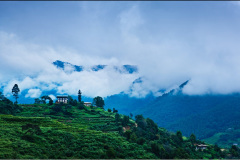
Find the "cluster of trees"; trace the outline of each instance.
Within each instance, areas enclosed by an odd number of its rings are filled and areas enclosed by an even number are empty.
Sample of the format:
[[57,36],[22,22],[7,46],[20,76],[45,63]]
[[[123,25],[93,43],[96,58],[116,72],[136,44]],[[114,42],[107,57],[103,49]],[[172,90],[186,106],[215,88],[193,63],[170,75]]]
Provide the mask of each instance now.
[[118,113],[118,109],[117,111],[114,107],[113,110],[109,109],[108,108],[108,112]]
[[51,109],[51,110],[50,114],[54,115],[58,114],[62,114],[66,116],[72,116],[72,105],[67,105],[59,104],[55,104]]
[[68,96],[68,104],[72,105],[73,106],[77,106],[77,100],[72,98],[71,96]]
[[53,102],[52,98],[47,95],[45,95],[40,98],[36,98],[34,103],[37,104],[46,104],[47,99],[49,101],[48,104],[51,105],[53,104]]
[[1,100],[0,101],[0,114],[10,114],[15,115],[17,113],[22,111],[22,108],[16,104],[13,104],[13,102],[6,98],[5,98]]
[[104,108],[105,103],[104,102],[103,98],[99,96],[98,96],[94,98],[93,101],[93,105],[98,106],[96,107]]
[[[48,99],[48,104],[54,106],[52,107],[51,108],[51,113],[49,113],[53,115],[57,114],[61,114],[62,113],[64,115],[70,116],[72,115],[71,110],[72,106],[76,106],[80,109],[84,109],[84,102],[82,100],[82,93],[80,89],[78,92],[78,100],[74,99],[73,98],[72,96],[68,96],[68,103],[66,104],[62,103],[56,104],[56,103],[53,105],[53,101],[52,98],[47,95],[45,95],[40,98],[36,98],[35,100],[35,104],[46,104]],[[100,108],[104,108],[105,103],[104,102],[103,98],[99,96],[98,96],[93,99],[93,102],[91,107],[95,106]],[[113,111],[114,113],[118,111],[114,109]]]
[[[73,106],[77,106],[79,101],[79,105],[81,109],[84,107],[84,102],[82,100],[82,93],[80,89],[78,92],[78,102],[75,98],[74,100],[71,96],[68,96],[68,104]],[[53,103],[53,102],[52,98],[47,95],[45,95],[40,98],[36,98],[35,100],[35,104],[46,104],[47,99],[50,102],[47,104],[52,105]],[[104,102],[103,98],[99,96],[98,96],[94,98],[93,101],[92,105],[95,106],[99,107],[100,108],[104,108],[105,103]],[[118,111],[114,109],[113,111],[116,112]]]
[[233,145],[230,150],[229,150],[232,156],[231,158],[239,158],[240,156],[240,150],[238,146],[234,145]]
[[115,114],[115,122],[121,122],[121,126],[130,126],[131,129],[127,130],[123,132],[120,128],[119,131],[120,135],[124,136],[129,142],[138,144],[144,146],[144,148],[155,154],[158,158],[171,159],[178,158],[182,159],[195,158],[203,158],[208,155],[212,156],[208,158],[222,158],[226,157],[226,153],[223,153],[217,145],[213,147],[209,147],[209,149],[205,151],[197,150],[194,144],[204,144],[204,142],[197,140],[195,135],[193,134],[188,138],[184,140],[181,132],[177,130],[176,134],[168,132],[164,129],[158,127],[158,126],[152,119],[148,118],[145,119],[142,115],[136,115],[135,120],[136,124],[132,124],[129,121],[129,116],[125,116],[121,117],[119,114]]
[[[120,123],[123,127],[134,125],[131,123],[130,124],[130,120],[129,116],[124,115],[122,119],[120,115],[121,114],[116,113],[115,118],[116,123]],[[121,133],[121,130],[120,131]]]
[[[79,101],[79,108],[81,108],[81,110],[84,106],[84,102],[82,102],[82,93],[80,89],[78,92],[78,102],[75,98],[74,100],[71,96],[68,96],[68,104],[72,105],[73,106],[77,106]],[[36,98],[34,104],[46,104],[48,99],[48,104],[51,105],[53,105],[53,101],[51,97],[47,95],[45,95],[40,98]],[[104,108],[105,103],[104,102],[103,98],[99,96],[98,96],[94,98],[93,101],[92,105],[94,105],[101,108]],[[19,86],[18,88],[18,84],[15,84],[12,89],[12,93],[16,100],[15,103],[16,104],[18,103],[17,100],[19,98],[18,94],[20,91]],[[5,98],[0,91],[0,100],[4,99]],[[118,111],[114,109],[113,112],[117,112]]]
[[1,91],[0,94],[0,114],[10,114],[15,115],[17,113],[22,111],[22,108],[16,104],[18,103],[16,102],[14,103],[3,95]]
[[157,140],[158,138],[157,133],[158,135],[158,127],[156,123],[154,123],[154,121],[149,118],[145,119],[142,115],[136,115],[135,118],[135,122],[137,123],[137,127],[134,126],[133,131],[133,132],[136,136],[140,138],[141,137],[143,137],[149,140]]
[[[15,84],[12,89],[12,93],[15,98],[15,100],[14,104],[16,104],[17,106],[18,103],[17,99],[19,98],[18,94],[20,91],[19,86],[18,88],[18,84]],[[7,99],[2,93],[1,91],[0,93],[0,100],[4,101],[2,100],[11,101]]]

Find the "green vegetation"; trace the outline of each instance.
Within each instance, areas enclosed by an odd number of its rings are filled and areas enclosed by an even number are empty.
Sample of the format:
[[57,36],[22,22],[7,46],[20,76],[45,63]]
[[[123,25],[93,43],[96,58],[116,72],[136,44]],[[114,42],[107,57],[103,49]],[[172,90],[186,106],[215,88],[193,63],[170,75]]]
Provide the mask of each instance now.
[[229,129],[225,130],[227,131],[217,133],[210,137],[203,140],[211,144],[217,144],[221,147],[226,148],[233,145],[234,144],[238,144],[239,146],[240,142],[240,129],[229,128]]
[[47,95],[45,95],[41,97],[41,100],[40,98],[36,98],[34,104],[46,104],[46,100],[48,100],[50,105],[54,104],[53,103],[53,102],[52,98]]
[[22,108],[16,104],[12,104],[14,103],[2,95],[1,91],[0,93],[0,114],[10,114],[15,115],[17,113],[22,111]]
[[[222,147],[226,147],[230,148],[234,142],[240,144],[239,136],[240,134],[240,118],[240,94],[220,95],[213,95],[191,96],[182,94],[180,89],[178,92],[166,94],[162,96],[155,98],[147,97],[144,99],[138,99],[129,97],[126,95],[122,94],[111,96],[106,99],[106,106],[117,106],[120,113],[129,114],[130,112],[136,114],[141,114],[154,120],[158,125],[167,129],[174,132],[181,130],[184,136],[189,136],[193,133],[200,139],[204,140],[209,138],[213,138],[220,133],[224,135],[220,138],[215,140],[213,144],[217,144]],[[234,133],[229,133],[227,130],[230,128],[234,128]]]
[[105,104],[103,98],[99,96],[98,96],[94,98],[93,101],[93,105],[96,105],[98,107],[103,108]]
[[113,158],[132,159],[148,159],[171,158],[188,158],[195,159],[206,158],[210,159],[217,158],[225,158],[238,157],[239,150],[235,148],[222,152],[218,146],[211,146],[210,144],[206,150],[196,150],[195,144],[205,144],[197,139],[194,134],[189,137],[183,137],[181,132],[173,133],[169,132],[163,128],[159,128],[155,122],[149,118],[145,118],[141,115],[136,115],[134,120],[128,116],[119,114],[116,112],[105,111],[102,107],[88,107],[83,105],[83,101],[74,105],[70,104],[45,104],[13,105],[12,102],[5,98],[0,100],[1,111],[0,118],[1,129],[0,134],[0,158],[9,159],[85,159],[109,159]]
[[17,100],[19,98],[18,95],[19,91],[20,93],[20,89],[19,89],[17,84],[15,84],[12,89],[12,93],[16,100],[15,103],[16,105],[18,103]]
[[[70,107],[67,105],[57,105],[50,107],[46,104],[35,104],[33,105],[22,105],[23,111],[16,116],[10,115],[0,115],[1,127],[0,138],[1,136],[0,149],[0,158],[4,158],[11,159],[9,158],[31,159],[39,158],[43,159],[56,158],[68,158],[72,159],[87,158],[156,158],[155,154],[145,151],[143,147],[133,143],[128,142],[125,138],[119,135],[117,131],[118,127],[115,126],[114,117],[101,109],[97,108],[93,109],[86,107],[82,110],[80,110],[76,107]],[[62,108],[58,113],[54,107],[57,107]],[[73,113],[70,115],[67,113]],[[103,125],[107,123],[108,125]]]

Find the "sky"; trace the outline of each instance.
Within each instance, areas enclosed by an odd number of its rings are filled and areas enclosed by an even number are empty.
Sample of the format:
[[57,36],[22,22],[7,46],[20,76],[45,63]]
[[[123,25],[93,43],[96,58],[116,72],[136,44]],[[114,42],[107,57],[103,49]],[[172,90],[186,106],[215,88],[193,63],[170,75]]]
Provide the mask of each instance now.
[[[204,1],[182,2],[164,1],[152,2],[101,1],[69,2],[62,1],[56,2],[9,2],[0,2],[0,88],[7,97],[11,96],[11,90],[14,84],[18,84],[21,91],[27,91],[25,97],[36,98],[42,95],[44,91],[56,90],[57,94],[64,94],[75,95],[80,88],[86,97],[100,96],[104,97],[123,92],[135,97],[144,97],[151,92],[156,96],[161,94],[159,90],[168,90],[177,86],[189,79],[190,81],[183,89],[183,93],[191,95],[216,94],[228,94],[240,92],[240,15],[240,3],[230,1],[216,2]],[[125,64],[138,65],[139,73],[129,74],[122,74],[115,72],[110,66],[98,72],[87,71],[79,72],[67,72],[58,69],[51,64],[56,60],[65,61],[76,65],[89,66],[101,64],[111,66],[115,65],[120,66]],[[141,76],[143,83],[132,86],[132,82]],[[133,89],[129,93],[129,88]]]

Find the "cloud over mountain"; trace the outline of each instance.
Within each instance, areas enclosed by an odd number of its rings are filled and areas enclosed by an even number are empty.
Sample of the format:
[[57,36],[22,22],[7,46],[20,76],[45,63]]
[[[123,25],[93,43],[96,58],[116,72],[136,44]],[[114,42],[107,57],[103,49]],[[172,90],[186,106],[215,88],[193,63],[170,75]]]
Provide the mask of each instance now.
[[[240,91],[240,59],[239,48],[240,35],[239,6],[234,3],[222,2],[217,3],[213,2],[137,2],[108,2],[66,2],[56,7],[54,3],[46,3],[50,6],[55,6],[55,10],[46,10],[45,6],[40,5],[36,2],[22,6],[25,10],[24,14],[17,8],[14,12],[10,12],[7,7],[1,10],[0,55],[0,84],[3,88],[5,94],[10,95],[12,86],[17,82],[21,90],[37,95],[34,91],[42,91],[54,90],[58,93],[76,94],[78,89],[82,90],[85,95],[91,97],[99,95],[104,96],[125,92],[137,97],[142,97],[152,92],[156,95],[160,94],[159,89],[168,90],[190,79],[189,83],[182,89],[185,94],[227,94]],[[138,71],[131,74],[123,74],[110,66],[122,66],[126,64],[138,67]],[[68,62],[62,71],[51,64],[57,60]],[[132,83],[140,77],[144,80],[140,83]],[[65,16],[59,15],[64,8]],[[84,66],[86,70],[82,70],[79,66]],[[36,8],[41,12],[33,12]],[[3,7],[9,5],[4,2]],[[12,19],[11,23],[8,19]]]
[[[115,68],[107,65],[103,70],[81,70],[81,72],[77,72],[69,62],[65,64],[64,70],[55,67],[52,63],[54,58],[59,58],[71,56],[75,56],[80,59],[83,57],[74,54],[74,53],[58,53],[51,48],[43,47],[21,43],[15,36],[2,32],[0,38],[2,43],[0,49],[2,51],[1,58],[5,64],[1,63],[1,67],[5,69],[0,71],[0,74],[5,78],[1,78],[1,83],[4,87],[4,94],[10,97],[12,87],[16,82],[19,86],[21,91],[28,90],[26,97],[30,97],[35,98],[41,95],[41,91],[47,91],[56,90],[57,93],[61,94],[66,93],[74,96],[80,88],[85,96],[93,97],[98,95],[105,96],[118,93],[124,90],[126,90],[137,77],[137,73],[124,74],[125,71],[121,72]],[[101,63],[107,62],[105,60],[92,60]],[[18,46],[16,50],[13,50],[14,46]],[[128,72],[133,72],[130,67]],[[111,59],[110,61],[106,64],[111,64]],[[88,65],[88,63],[82,63]],[[125,68],[130,66],[122,67]]]

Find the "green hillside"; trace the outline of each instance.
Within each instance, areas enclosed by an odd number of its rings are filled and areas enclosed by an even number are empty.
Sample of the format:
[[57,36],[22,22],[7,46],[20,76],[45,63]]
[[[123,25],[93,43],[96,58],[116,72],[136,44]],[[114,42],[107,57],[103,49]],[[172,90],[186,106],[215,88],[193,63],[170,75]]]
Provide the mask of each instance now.
[[194,96],[186,95],[182,94],[180,88],[178,92],[173,91],[166,94],[162,96],[158,97],[153,100],[132,98],[125,95],[117,95],[109,97],[106,100],[108,106],[118,106],[121,113],[126,113],[141,114],[154,120],[158,125],[167,129],[175,132],[181,130],[184,135],[189,136],[193,133],[200,139],[204,140],[213,137],[219,133],[223,133],[230,128],[234,128],[234,136],[229,136],[228,135],[232,133],[227,133],[227,136],[231,139],[227,142],[224,135],[220,139],[210,142],[213,142],[221,146],[230,148],[234,142],[239,144],[239,138],[240,132],[238,132],[240,129],[240,94],[222,95],[210,95]]
[[93,159],[107,159],[112,158],[133,159],[182,158],[225,158],[229,151],[222,152],[219,147],[209,145],[207,150],[196,150],[194,144],[203,144],[205,143],[195,139],[194,134],[189,138],[182,136],[181,132],[171,133],[164,129],[157,126],[151,119],[142,117],[141,115],[136,116],[136,121],[126,116],[111,112],[100,108],[83,106],[79,103],[75,106],[67,104],[55,104],[51,105],[45,104],[23,105],[13,105],[11,102],[1,101],[1,112],[7,105],[11,112],[5,111],[0,115],[1,126],[0,137],[0,159],[56,159],[80,159],[84,158]]
[[[95,109],[94,111],[100,111],[98,114],[90,113],[92,111],[84,110],[79,110],[75,107],[71,108],[72,116],[66,116],[61,113],[59,114],[46,116],[46,113],[50,110],[48,105],[22,105],[23,111],[16,116],[8,115],[0,115],[2,125],[1,138],[0,158],[42,158],[40,159],[49,158],[110,158],[118,157],[121,158],[157,158],[153,153],[148,153],[140,146],[135,144],[131,144],[122,137],[118,135],[115,130],[117,130],[116,126],[111,124],[115,120],[112,116],[103,110],[101,115],[101,109]],[[41,132],[36,132],[33,128],[29,128],[30,132],[22,131],[22,126],[27,124],[32,124],[40,127]],[[109,122],[108,132],[104,132],[90,129],[94,127],[99,127]],[[116,152],[119,148],[122,152]]]
[[217,133],[210,137],[203,140],[211,144],[217,144],[221,147],[226,148],[234,144],[238,144],[239,146],[240,142],[240,129],[229,128],[229,129],[225,130],[227,131]]

